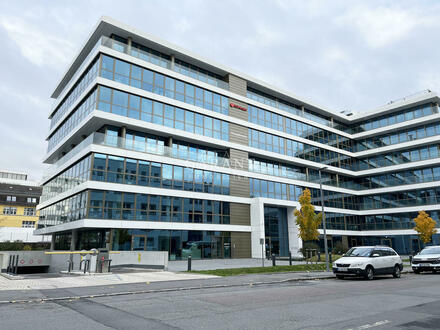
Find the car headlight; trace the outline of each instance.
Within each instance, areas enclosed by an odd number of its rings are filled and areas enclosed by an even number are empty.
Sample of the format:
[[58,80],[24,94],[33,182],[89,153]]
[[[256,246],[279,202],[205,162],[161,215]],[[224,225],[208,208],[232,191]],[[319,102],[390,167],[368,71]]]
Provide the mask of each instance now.
[[349,266],[351,267],[360,267],[364,264],[362,263],[354,263]]

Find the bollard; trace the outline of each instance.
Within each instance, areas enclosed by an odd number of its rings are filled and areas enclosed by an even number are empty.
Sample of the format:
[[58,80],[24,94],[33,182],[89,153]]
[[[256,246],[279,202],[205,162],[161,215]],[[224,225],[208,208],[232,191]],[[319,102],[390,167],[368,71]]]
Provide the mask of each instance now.
[[317,253],[318,259],[317,257],[318,262],[321,262],[321,254],[319,250]]
[[18,274],[18,269],[19,255],[16,255],[15,266],[14,274],[18,275],[16,274]]
[[11,262],[10,273],[13,273],[14,269],[15,261],[15,255],[12,255],[11,258]]
[[188,262],[187,271],[191,271],[191,261],[192,257],[193,256],[189,255],[187,260]]
[[292,266],[292,254],[290,250],[289,253],[289,265]]
[[12,265],[11,267],[12,263],[12,257],[13,256],[9,255],[9,259],[7,269],[7,273],[10,273],[11,271]]
[[90,261],[91,260],[88,259],[84,260],[84,273],[85,275],[87,271],[90,272]]
[[272,254],[272,266],[276,266],[275,254]]
[[329,264],[332,264],[332,254],[330,251],[329,256]]
[[73,269],[73,261],[69,259],[67,260],[68,264],[68,273],[70,273]]
[[411,255],[409,255],[409,261],[411,265],[412,263],[413,256]]

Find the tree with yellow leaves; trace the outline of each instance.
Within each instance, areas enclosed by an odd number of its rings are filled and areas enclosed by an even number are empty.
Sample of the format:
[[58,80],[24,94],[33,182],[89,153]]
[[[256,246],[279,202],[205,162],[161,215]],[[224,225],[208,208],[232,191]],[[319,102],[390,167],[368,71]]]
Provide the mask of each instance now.
[[430,242],[432,237],[437,231],[435,228],[436,226],[436,221],[431,218],[425,211],[420,211],[418,215],[413,221],[414,221],[416,225],[415,224],[414,230],[418,232],[419,237],[425,244]]
[[296,223],[299,229],[299,237],[305,242],[314,240],[318,240],[319,236],[318,228],[321,223],[322,219],[322,213],[316,214],[314,207],[311,203],[311,194],[310,190],[306,188],[302,194],[299,198],[299,202],[301,206],[301,208],[294,211],[294,214],[296,218]]

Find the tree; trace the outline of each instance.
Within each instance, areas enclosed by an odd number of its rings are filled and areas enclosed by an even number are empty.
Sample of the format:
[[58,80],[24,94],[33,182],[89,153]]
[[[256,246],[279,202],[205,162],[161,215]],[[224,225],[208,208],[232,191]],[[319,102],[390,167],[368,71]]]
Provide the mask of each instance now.
[[418,215],[413,221],[414,221],[416,225],[415,224],[414,230],[418,232],[419,237],[425,244],[430,242],[432,237],[437,231],[435,228],[436,226],[436,221],[431,218],[425,211],[420,211]]
[[299,237],[305,242],[314,240],[318,240],[319,236],[318,228],[321,223],[322,219],[322,213],[316,214],[314,208],[314,207],[311,203],[311,195],[310,190],[306,188],[303,192],[299,199],[299,202],[301,206],[300,210],[295,210],[294,214],[296,218],[296,223],[299,228]]

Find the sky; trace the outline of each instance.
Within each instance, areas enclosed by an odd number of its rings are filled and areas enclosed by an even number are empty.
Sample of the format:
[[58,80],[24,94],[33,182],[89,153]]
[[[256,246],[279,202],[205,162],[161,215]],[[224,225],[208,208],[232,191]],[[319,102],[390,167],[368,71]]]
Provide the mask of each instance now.
[[0,0],[0,131],[0,169],[28,173],[30,179],[40,180],[47,165],[41,164],[48,144],[45,139],[49,129],[48,115],[53,102],[50,96],[75,56],[102,16],[108,16],[207,58],[252,76],[337,112],[348,110],[358,112],[371,110],[399,98],[427,89],[440,92],[440,1],[389,1],[247,0],[205,0],[81,1],[16,1]]

